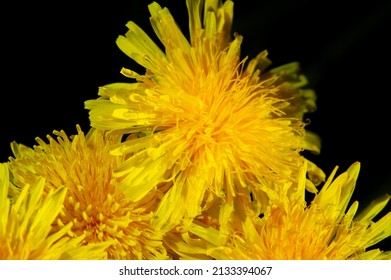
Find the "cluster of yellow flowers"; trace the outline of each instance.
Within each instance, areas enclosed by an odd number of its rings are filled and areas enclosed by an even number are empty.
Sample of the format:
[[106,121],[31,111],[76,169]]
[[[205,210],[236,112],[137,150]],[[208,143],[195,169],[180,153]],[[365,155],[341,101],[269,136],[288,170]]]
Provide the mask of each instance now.
[[[241,59],[240,48],[242,36],[232,33],[233,0],[186,0],[189,16],[190,39],[184,36],[168,9],[155,2],[148,5],[152,27],[164,47],[164,52],[133,22],[127,23],[128,33],[117,38],[117,45],[128,56],[146,69],[145,75],[123,68],[121,73],[132,80],[128,83],[114,83],[100,87],[98,99],[85,101],[85,107],[89,110],[91,127],[85,134],[77,125],[77,134],[68,137],[64,131],[56,131],[46,141],[39,139],[33,148],[11,142],[13,154],[9,161],[0,164],[0,259],[288,259],[391,259],[391,253],[373,249],[374,245],[391,235],[391,212],[374,221],[391,197],[385,194],[357,215],[358,202],[350,203],[361,165],[357,161],[346,171],[337,176],[337,167],[327,178],[322,169],[302,155],[304,150],[320,153],[320,141],[317,135],[307,130],[304,115],[316,110],[314,91],[305,88],[306,78],[299,73],[299,66],[296,62],[269,70],[270,61],[265,50],[251,60]],[[311,202],[305,201],[308,191],[315,197]]]

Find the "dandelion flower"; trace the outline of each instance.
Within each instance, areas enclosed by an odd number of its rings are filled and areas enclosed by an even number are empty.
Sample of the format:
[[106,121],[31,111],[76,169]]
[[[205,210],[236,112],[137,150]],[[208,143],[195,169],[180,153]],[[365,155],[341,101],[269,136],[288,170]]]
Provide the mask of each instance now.
[[[313,91],[302,87],[306,85],[305,77],[299,74],[298,63],[293,63],[270,70],[266,70],[270,63],[266,50],[247,63],[247,58],[240,60],[240,46],[243,39],[241,35],[230,36],[233,17],[233,1],[188,0],[190,39],[186,39],[167,8],[163,8],[155,2],[149,5],[152,27],[165,49],[164,53],[144,31],[133,22],[126,24],[129,30],[125,36],[119,36],[116,42],[121,51],[147,69],[143,75],[124,68],[121,73],[136,81],[132,83],[114,83],[100,87],[98,99],[86,101],[86,108],[90,110],[90,120],[93,127],[110,131],[121,135],[136,134],[140,136],[114,146],[111,154],[116,155],[128,155],[127,159],[115,172],[116,176],[124,177],[121,183],[133,200],[140,200],[162,183],[170,182],[171,186],[161,201],[152,224],[157,228],[168,231],[180,222],[182,218],[190,220],[197,216],[212,198],[223,198],[225,202],[232,205],[234,198],[240,195],[252,195],[254,201],[253,206],[260,211],[268,202],[263,188],[287,181],[296,173],[305,160],[300,154],[303,149],[319,152],[319,139],[313,134],[304,130],[303,114],[315,110],[315,95]],[[308,189],[316,193],[315,185],[323,180],[323,174],[314,164],[309,176],[312,181],[307,183]]]
[[[67,193],[61,210],[54,225],[54,229],[61,233],[66,228],[76,238],[83,236],[82,244],[86,245],[104,242],[110,242],[107,252],[108,259],[164,259],[168,258],[166,251],[162,243],[162,234],[154,230],[149,224],[155,207],[154,197],[150,196],[136,202],[128,199],[122,190],[118,187],[117,178],[112,176],[112,171],[122,162],[123,157],[112,156],[109,152],[109,147],[118,140],[114,137],[107,136],[104,132],[92,129],[85,136],[78,125],[76,135],[70,138],[62,131],[53,133],[57,136],[57,140],[48,135],[49,143],[45,143],[42,139],[37,139],[38,145],[32,149],[20,144],[13,143],[12,147],[15,157],[10,159],[11,181],[17,186],[36,181],[38,177],[43,177],[46,181],[44,192],[57,191],[65,185]],[[72,223],[71,227],[67,226]]]
[[92,246],[81,246],[81,241],[83,237],[77,238],[71,238],[67,235],[67,231],[72,227],[72,223],[68,223],[59,231],[53,232],[52,224],[58,214],[60,213],[66,193],[66,187],[60,187],[55,190],[51,190],[47,195],[43,195],[43,190],[46,181],[42,178],[38,179],[33,185],[25,185],[14,203],[11,203],[9,197],[9,172],[6,163],[0,164],[0,259],[4,260],[9,259],[19,260],[48,259],[80,259],[81,256],[98,259],[104,259],[107,254],[105,250],[108,244],[100,244]]
[[[390,195],[385,195],[375,200],[366,208],[357,215],[358,201],[348,204],[354,190],[360,167],[360,163],[354,163],[348,170],[334,179],[337,167],[308,207],[304,198],[304,189],[305,173],[301,171],[299,187],[291,196],[281,192],[271,201],[269,209],[262,218],[245,215],[240,226],[235,225],[230,237],[226,238],[226,244],[215,242],[218,231],[212,228],[195,226],[189,230],[198,234],[198,243],[203,245],[197,248],[207,248],[206,244],[214,244],[214,249],[204,250],[204,254],[217,259],[264,259],[303,260],[348,260],[359,259],[363,260],[386,259],[391,259],[391,251],[384,252],[373,247],[379,242],[391,236],[391,211],[376,221],[374,219],[386,205],[390,199]],[[182,241],[181,248],[188,248],[188,244]]]

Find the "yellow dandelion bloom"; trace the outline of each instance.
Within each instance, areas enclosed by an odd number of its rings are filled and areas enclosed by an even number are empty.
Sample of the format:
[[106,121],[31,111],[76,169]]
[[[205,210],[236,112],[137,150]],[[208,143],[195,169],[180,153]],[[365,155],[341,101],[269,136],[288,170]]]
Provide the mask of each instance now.
[[3,163],[0,166],[0,260],[18,260],[49,259],[53,260],[60,259],[83,259],[83,257],[98,259],[104,259],[107,255],[106,248],[109,244],[102,243],[91,246],[82,246],[81,242],[84,237],[74,238],[70,238],[67,233],[73,225],[69,223],[58,231],[53,231],[52,223],[61,210],[66,193],[66,187],[60,187],[55,190],[51,190],[47,195],[43,195],[43,190],[46,181],[42,178],[38,179],[33,185],[24,185],[20,193],[13,204],[8,197],[10,184],[7,164]]
[[[270,63],[265,50],[247,64],[247,58],[241,61],[240,48],[243,38],[239,35],[231,36],[233,16],[233,1],[187,0],[189,18],[190,40],[186,39],[167,8],[163,8],[155,2],[149,5],[152,26],[157,36],[165,48],[165,53],[133,22],[128,22],[126,36],[119,36],[116,42],[122,51],[146,69],[144,76],[127,69],[121,70],[125,76],[135,79],[135,83],[115,83],[103,86],[99,90],[100,99],[86,101],[86,108],[90,110],[91,126],[123,135],[138,132],[139,137],[128,140],[113,147],[112,154],[130,156],[116,171],[116,176],[125,176],[122,182],[132,200],[140,200],[162,182],[171,182],[172,186],[162,200],[157,210],[153,225],[165,231],[169,230],[183,218],[192,219],[201,213],[202,205],[212,196],[222,198],[231,204],[237,195],[253,195],[255,208],[259,209],[268,203],[263,188],[286,181],[296,173],[305,160],[300,154],[303,149],[319,152],[319,139],[304,129],[303,114],[315,110],[315,93],[311,90],[301,88],[306,85],[306,78],[300,74],[297,62],[266,71]],[[323,178],[323,173],[312,164],[310,177],[316,186]],[[310,182],[306,185],[310,191],[316,192],[315,185]]]
[[[385,195],[374,201],[366,208],[357,215],[358,201],[348,204],[354,190],[360,167],[360,163],[354,163],[348,170],[334,179],[337,167],[333,172],[309,206],[307,206],[304,197],[305,172],[301,172],[299,187],[291,196],[281,192],[272,201],[269,209],[261,219],[247,214],[242,217],[242,223],[233,222],[233,229],[230,237],[225,239],[225,244],[215,241],[219,235],[217,229],[196,225],[189,230],[198,237],[197,242],[203,246],[198,246],[199,251],[204,247],[204,254],[217,259],[256,259],[309,260],[345,260],[360,259],[364,260],[385,259],[391,259],[391,251],[384,252],[374,248],[377,243],[391,236],[391,211],[376,221],[374,219],[386,205],[390,199],[390,195]],[[182,241],[176,248],[185,252],[190,243]]]
[[[67,192],[62,208],[54,224],[54,229],[61,233],[66,228],[76,238],[83,236],[82,244],[93,244],[103,242],[110,242],[110,246],[106,249],[109,259],[168,259],[167,253],[162,243],[162,234],[154,230],[150,225],[155,203],[152,194],[139,201],[135,202],[127,197],[118,185],[117,178],[113,177],[112,172],[123,162],[123,157],[112,156],[109,152],[109,147],[118,141],[117,137],[110,137],[102,131],[91,129],[85,136],[78,125],[77,129],[78,133],[70,138],[62,131],[53,133],[57,136],[57,140],[48,135],[49,143],[45,143],[42,139],[37,139],[38,145],[32,149],[20,144],[12,143],[14,158],[10,158],[11,181],[17,186],[35,182],[40,176],[46,179],[44,192],[57,191],[65,185]],[[67,226],[71,223],[71,227]]]

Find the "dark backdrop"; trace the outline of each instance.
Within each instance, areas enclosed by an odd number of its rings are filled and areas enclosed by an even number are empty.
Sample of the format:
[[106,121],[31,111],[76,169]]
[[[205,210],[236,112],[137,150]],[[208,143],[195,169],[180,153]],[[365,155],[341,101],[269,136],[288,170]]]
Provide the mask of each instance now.
[[[267,49],[274,66],[298,60],[310,82],[309,86],[315,89],[318,95],[318,111],[308,116],[312,121],[308,128],[318,133],[323,139],[321,156],[310,156],[328,175],[337,164],[341,171],[345,171],[355,160],[362,163],[358,184],[353,199],[359,199],[362,207],[379,195],[391,192],[390,160],[391,152],[389,137],[390,123],[389,106],[391,63],[390,49],[391,1],[354,1],[350,4],[342,1],[278,0],[259,1],[237,0],[235,4],[234,31],[244,36],[242,55],[253,57],[262,50]],[[4,15],[1,19],[1,105],[0,159],[3,163],[11,154],[9,145],[12,140],[31,146],[35,144],[35,136],[43,138],[55,129],[63,129],[69,134],[75,133],[75,125],[80,124],[86,131],[89,126],[88,111],[84,109],[84,100],[96,98],[98,86],[117,81],[125,81],[118,71],[124,66],[142,72],[141,68],[125,56],[115,45],[115,37],[126,32],[125,23],[132,19],[155,38],[149,25],[148,0],[133,1],[129,0],[98,4],[93,1],[89,5],[74,1],[46,4],[12,2],[2,9]],[[171,10],[183,31],[187,33],[187,14],[185,1],[157,1]],[[382,242],[383,249],[391,250],[391,241]],[[391,210],[390,205],[383,213]]]

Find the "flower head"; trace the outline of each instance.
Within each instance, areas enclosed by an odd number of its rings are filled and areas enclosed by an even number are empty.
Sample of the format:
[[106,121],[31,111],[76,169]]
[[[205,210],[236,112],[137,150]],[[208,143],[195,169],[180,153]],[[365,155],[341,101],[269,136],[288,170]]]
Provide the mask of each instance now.
[[[305,160],[299,153],[304,149],[319,151],[319,142],[316,136],[304,130],[303,114],[315,109],[315,95],[313,91],[301,88],[306,84],[305,77],[298,74],[298,64],[294,63],[268,71],[265,70],[270,63],[265,50],[245,66],[247,59],[241,60],[240,55],[241,35],[230,36],[233,17],[233,1],[188,0],[190,40],[186,39],[167,8],[162,8],[155,2],[149,5],[152,27],[165,49],[164,53],[133,21],[126,24],[130,31],[116,40],[121,51],[147,69],[144,76],[127,69],[121,70],[125,76],[135,79],[135,83],[116,83],[103,86],[99,90],[100,99],[86,101],[86,108],[90,110],[91,126],[120,134],[137,134],[141,136],[124,142],[113,147],[112,154],[130,156],[116,171],[116,176],[124,176],[121,184],[127,187],[130,196],[135,200],[141,199],[162,183],[170,182],[171,186],[160,203],[152,225],[165,231],[169,230],[183,218],[194,219],[212,198],[223,198],[226,203],[232,204],[235,198],[242,195],[254,197],[253,206],[259,211],[267,205],[267,197],[264,191],[265,186],[274,187],[271,182],[280,184],[295,174]],[[314,167],[314,183],[320,183],[323,173]],[[316,193],[315,184],[307,183],[308,189]]]
[[[357,215],[358,201],[353,202],[349,207],[349,202],[354,190],[360,167],[360,163],[355,163],[333,181],[337,168],[333,172],[309,206],[306,205],[304,194],[305,172],[301,172],[299,188],[290,195],[282,192],[272,198],[269,208],[261,219],[248,213],[241,216],[239,211],[234,214],[236,221],[231,217],[231,235],[216,243],[220,234],[218,229],[205,225],[194,225],[189,228],[194,240],[198,240],[198,252],[203,248],[204,255],[218,259],[278,259],[291,260],[295,259],[332,260],[363,259],[391,259],[391,252],[384,252],[379,249],[371,249],[379,242],[391,236],[391,212],[376,221],[374,219],[386,205],[390,199],[389,195],[382,196]],[[188,257],[184,254],[190,243],[183,241],[176,244],[172,242],[171,247],[177,250],[179,255]]]
[[60,213],[66,193],[66,187],[60,187],[55,190],[51,190],[46,196],[43,192],[45,181],[43,178],[38,179],[33,185],[24,185],[21,190],[20,195],[16,198],[14,203],[8,198],[10,182],[7,164],[3,163],[0,166],[0,259],[15,259],[19,260],[36,259],[78,259],[87,258],[102,259],[106,257],[107,253],[105,250],[110,244],[105,243],[82,246],[81,242],[84,237],[74,238],[70,238],[67,233],[72,226],[72,222],[67,224],[58,232],[53,230],[52,224],[58,214]]
[[59,204],[64,206],[59,213],[53,226],[55,230],[61,232],[65,228],[76,238],[83,235],[82,244],[94,244],[104,242],[110,242],[107,253],[109,259],[163,259],[168,258],[166,251],[162,244],[162,235],[150,226],[150,222],[155,205],[153,196],[148,196],[136,202],[128,198],[119,187],[116,178],[112,176],[112,171],[123,161],[123,157],[117,157],[110,155],[109,148],[112,144],[118,142],[118,138],[108,136],[104,132],[92,129],[85,135],[78,126],[78,134],[70,138],[62,131],[53,133],[58,136],[56,140],[48,135],[49,144],[38,138],[37,140],[39,144],[32,149],[20,144],[13,143],[12,148],[16,158],[10,158],[11,181],[18,186],[28,183],[34,183],[40,176],[46,179],[44,192],[57,191],[65,186],[67,193],[63,203]]

